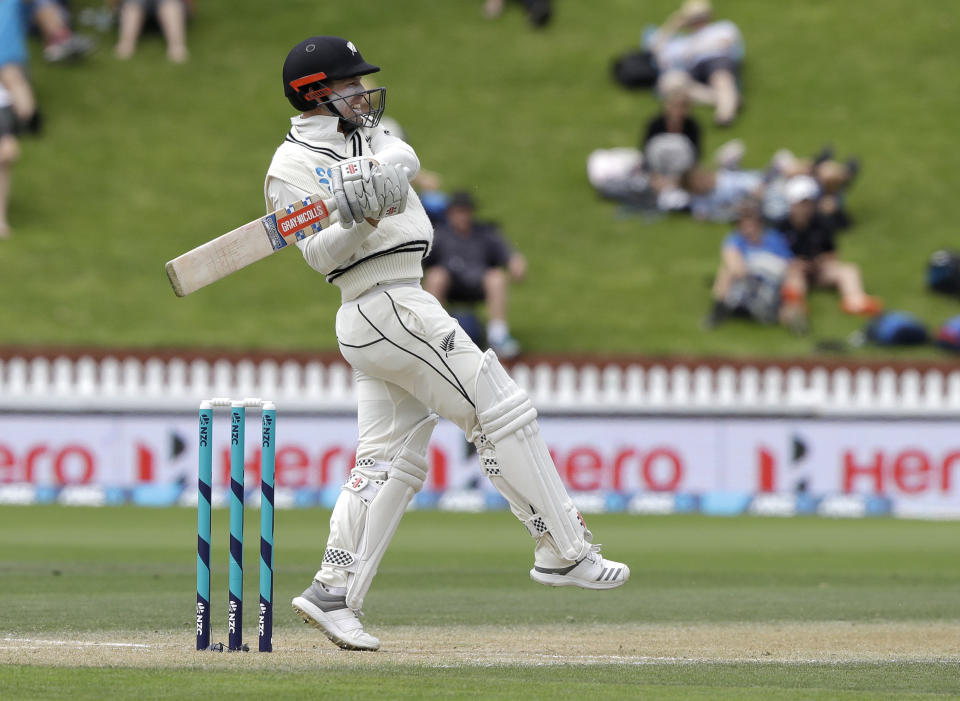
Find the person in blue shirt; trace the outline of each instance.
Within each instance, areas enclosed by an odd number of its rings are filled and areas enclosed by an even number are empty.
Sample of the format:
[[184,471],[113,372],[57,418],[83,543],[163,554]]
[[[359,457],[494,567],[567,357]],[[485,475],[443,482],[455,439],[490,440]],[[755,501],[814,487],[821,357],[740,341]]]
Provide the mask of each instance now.
[[28,57],[23,6],[19,0],[0,0],[0,239],[10,238],[12,231],[6,214],[11,190],[12,169],[20,154],[20,149],[17,135],[26,131],[35,133],[39,130],[40,119],[35,96],[26,71]]
[[783,323],[796,333],[801,334],[807,331],[806,313],[801,297],[793,293],[798,286],[792,278],[796,275],[794,266],[790,265],[793,254],[785,237],[778,231],[765,225],[760,201],[750,198],[741,203],[737,212],[737,228],[729,233],[722,245],[721,264],[715,279],[712,293],[714,305],[704,324],[710,329],[731,316],[743,316],[766,324]]

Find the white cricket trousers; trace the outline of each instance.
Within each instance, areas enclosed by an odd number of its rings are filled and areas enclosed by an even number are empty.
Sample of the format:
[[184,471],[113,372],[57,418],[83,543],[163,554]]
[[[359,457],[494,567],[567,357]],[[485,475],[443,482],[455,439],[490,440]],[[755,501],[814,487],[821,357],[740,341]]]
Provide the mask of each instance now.
[[[479,348],[433,296],[413,282],[380,286],[341,306],[336,319],[336,332],[342,354],[356,372],[359,438],[356,465],[333,510],[325,559],[317,576],[327,587],[347,587],[347,604],[360,601],[406,506],[427,475],[426,451],[434,412],[460,426],[469,441],[476,443],[488,476],[536,541],[534,556],[536,565],[557,568],[580,560],[589,549],[591,536],[558,476],[535,422],[536,414],[525,394],[511,382],[498,363],[493,371]],[[380,484],[394,468],[406,474],[400,481],[411,486],[406,493],[391,476],[382,498],[371,499],[372,483]],[[500,434],[499,452],[484,439],[476,404],[480,403],[480,416]],[[349,562],[356,559],[362,572],[348,585]],[[483,389],[477,379],[483,372]],[[490,414],[502,409],[503,415]]]
[[478,422],[475,404],[476,379],[484,354],[435,298],[415,283],[380,286],[341,306],[336,319],[336,334],[342,355],[355,371],[357,389],[359,440],[357,458],[387,461],[393,456],[412,428],[432,411],[457,424],[472,442],[478,435]]
[[[484,354],[433,296],[413,281],[380,286],[341,306],[336,317],[336,333],[342,355],[354,369],[358,402],[358,445],[354,475],[359,474],[370,480],[382,478],[384,470],[418,426],[434,412],[456,423],[472,442],[481,434],[475,406],[476,380]],[[361,501],[342,493],[331,515],[327,554],[334,548],[358,554],[362,549],[367,510]],[[316,577],[328,587],[347,587],[347,573],[326,559]]]

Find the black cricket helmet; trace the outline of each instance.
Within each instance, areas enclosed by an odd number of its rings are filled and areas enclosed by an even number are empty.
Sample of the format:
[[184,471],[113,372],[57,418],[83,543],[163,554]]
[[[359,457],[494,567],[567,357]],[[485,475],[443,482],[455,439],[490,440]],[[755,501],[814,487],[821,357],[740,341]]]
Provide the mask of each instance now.
[[[314,36],[302,41],[292,48],[283,64],[283,77],[284,93],[292,105],[301,112],[309,111],[323,104],[342,120],[355,127],[372,127],[378,124],[385,108],[385,88],[381,87],[342,94],[333,91],[330,86],[331,81],[371,74],[380,71],[379,67],[366,62],[352,42],[336,36]],[[362,101],[358,107],[351,106],[350,100],[362,94]]]

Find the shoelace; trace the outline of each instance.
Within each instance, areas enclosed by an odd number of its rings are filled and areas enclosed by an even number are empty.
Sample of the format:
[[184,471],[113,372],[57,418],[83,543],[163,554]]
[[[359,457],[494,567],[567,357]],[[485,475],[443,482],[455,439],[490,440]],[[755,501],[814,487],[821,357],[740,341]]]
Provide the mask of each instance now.
[[601,550],[602,545],[598,543],[596,544],[590,544],[590,549],[586,556],[593,562],[598,562],[602,561],[602,557]]

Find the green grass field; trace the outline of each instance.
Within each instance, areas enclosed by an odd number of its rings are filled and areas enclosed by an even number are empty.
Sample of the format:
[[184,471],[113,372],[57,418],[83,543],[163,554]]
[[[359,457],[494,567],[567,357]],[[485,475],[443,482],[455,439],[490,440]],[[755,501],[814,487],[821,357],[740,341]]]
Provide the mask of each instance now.
[[[585,162],[592,149],[635,144],[644,121],[656,108],[651,94],[623,92],[608,77],[611,58],[635,44],[643,27],[667,17],[677,0],[608,0],[600,5],[557,0],[556,22],[545,32],[531,32],[517,7],[493,23],[480,18],[480,3],[425,0],[355,3],[232,1],[200,4],[190,32],[192,59],[186,67],[167,64],[158,35],[144,36],[138,55],[127,64],[113,60],[111,35],[101,36],[102,49],[82,66],[32,65],[48,127],[42,139],[24,141],[10,208],[16,237],[0,245],[0,274],[7,303],[0,308],[0,344],[325,349],[334,347],[332,317],[340,296],[292,252],[277,256],[187,299],[174,299],[163,275],[164,261],[262,213],[262,176],[292,112],[280,93],[279,69],[289,47],[308,33],[346,33],[383,72],[378,75],[389,89],[388,113],[403,124],[425,167],[442,173],[449,188],[467,187],[477,193],[483,216],[497,219],[532,262],[530,280],[514,292],[513,329],[528,351],[548,352],[806,355],[818,339],[843,337],[863,322],[840,314],[833,294],[813,295],[814,337],[793,339],[785,331],[735,324],[710,333],[699,330],[724,228],[677,217],[652,222],[619,216],[616,205],[597,199],[586,181]],[[925,260],[932,250],[955,242],[953,121],[960,112],[960,93],[954,88],[960,61],[954,42],[960,4],[919,4],[905,0],[795,1],[725,0],[718,12],[737,21],[747,39],[746,112],[731,130],[706,129],[706,150],[711,152],[729,137],[742,137],[748,146],[747,167],[761,167],[780,146],[808,155],[832,141],[841,156],[858,154],[865,168],[848,201],[858,225],[840,244],[843,255],[862,264],[870,291],[883,296],[890,308],[912,310],[933,325],[960,311],[957,301],[933,297],[922,288]],[[99,2],[77,0],[76,9]]]
[[[328,511],[277,512],[275,651],[272,655],[199,653],[193,650],[195,512],[187,509],[7,507],[0,510],[0,587],[4,601],[0,647],[0,686],[6,698],[74,698],[301,697],[319,694],[332,698],[489,698],[850,699],[960,697],[960,543],[954,523],[860,520],[597,516],[589,519],[606,552],[631,564],[633,578],[621,589],[602,593],[540,587],[528,579],[530,543],[508,513],[466,514],[411,512],[405,518],[366,603],[366,628],[381,638],[384,647],[377,653],[343,653],[297,619],[286,603],[309,583],[325,539]],[[214,512],[213,640],[225,640],[226,512]],[[255,647],[257,525],[252,513],[247,518],[246,640]]]

